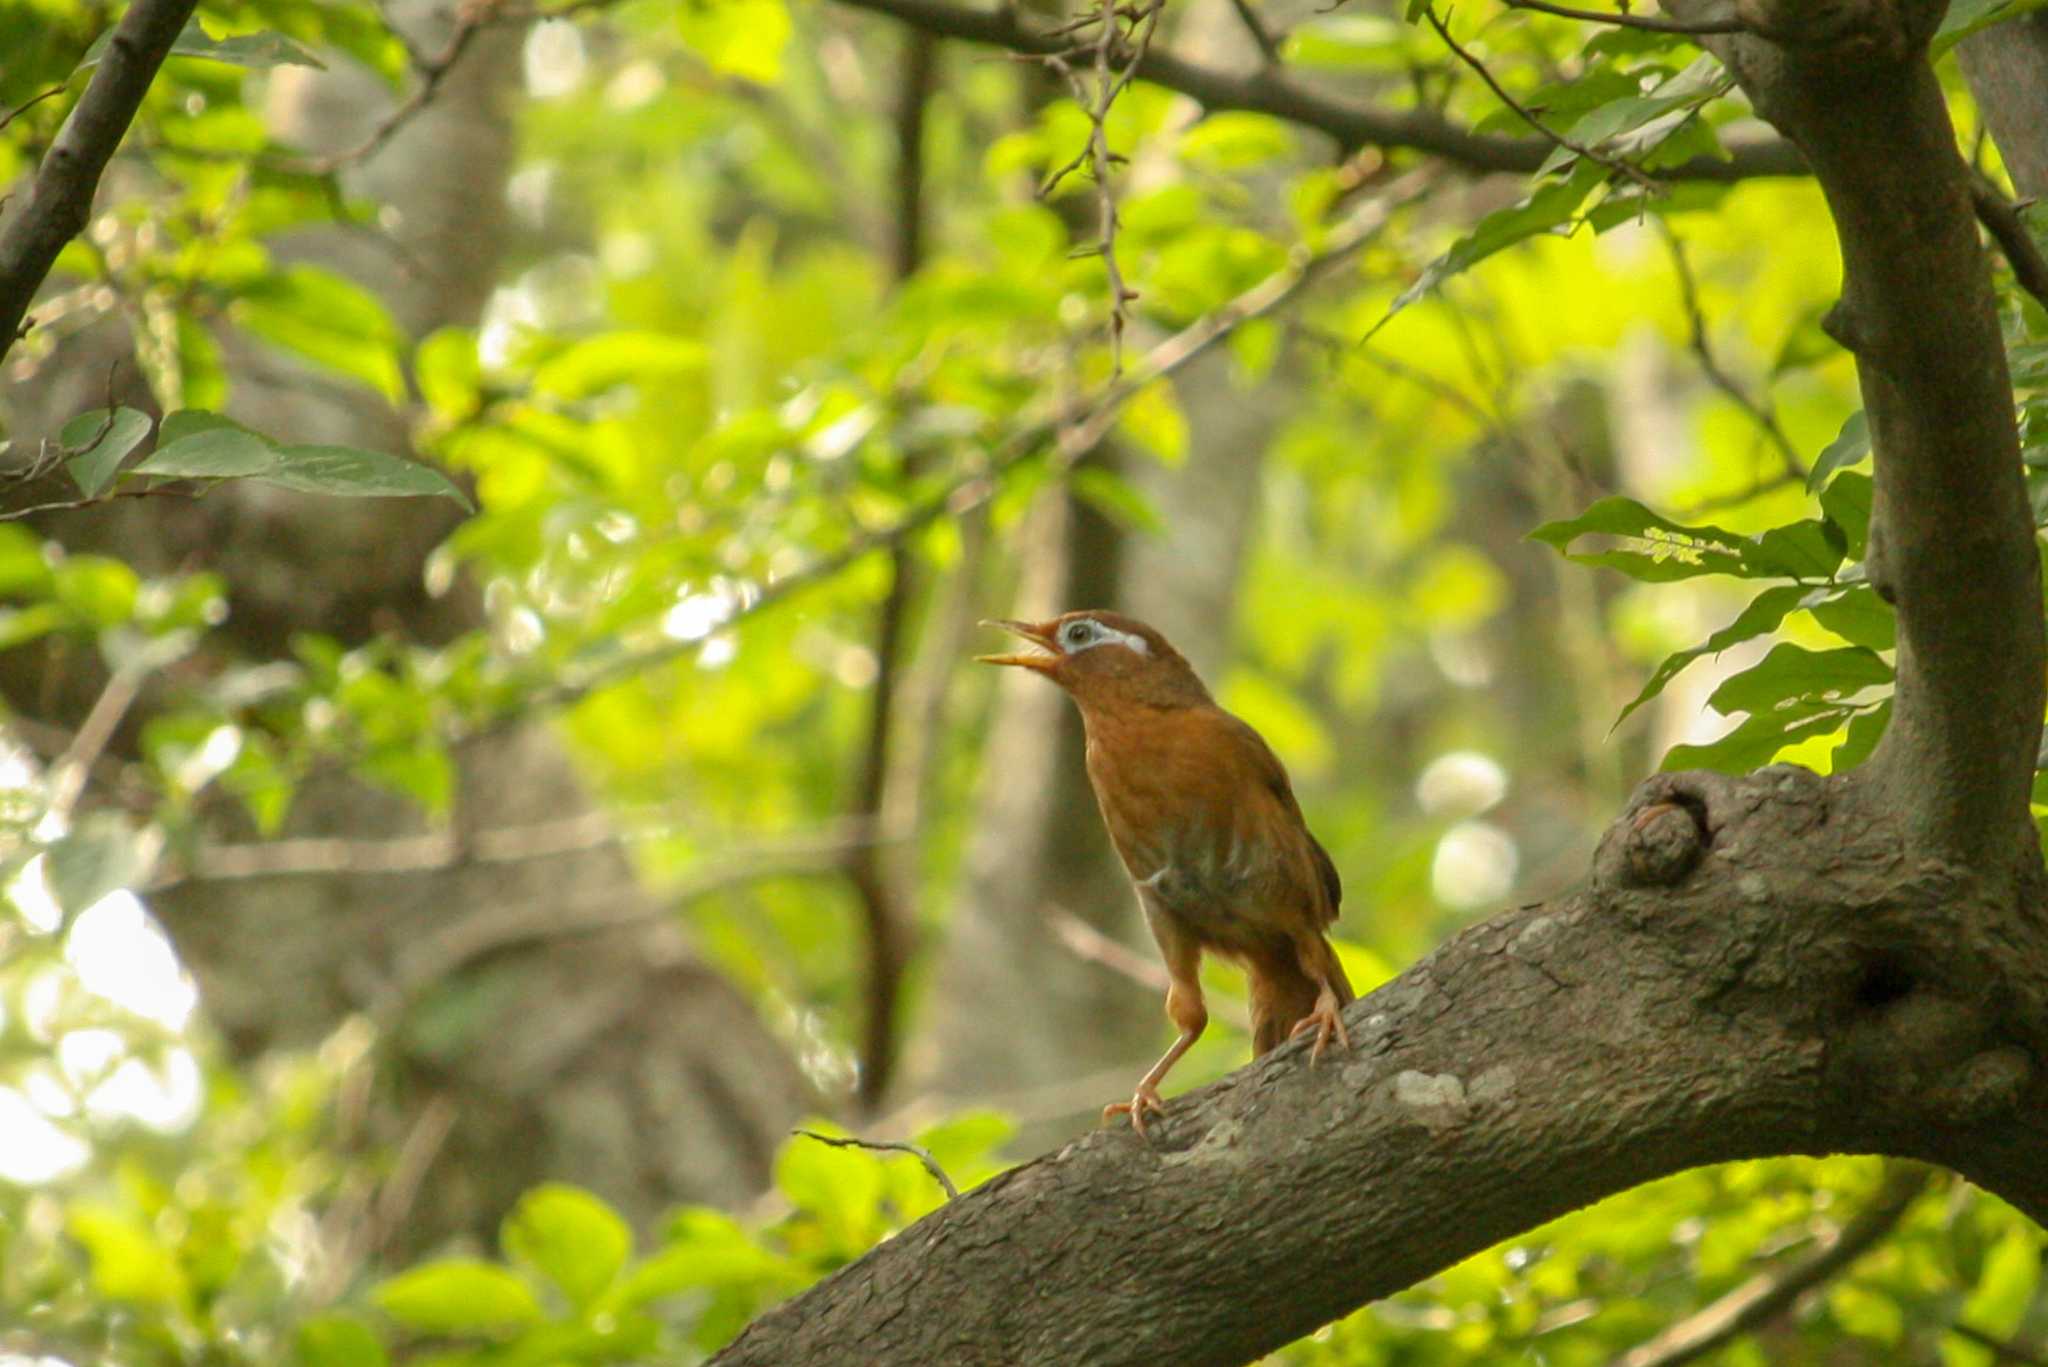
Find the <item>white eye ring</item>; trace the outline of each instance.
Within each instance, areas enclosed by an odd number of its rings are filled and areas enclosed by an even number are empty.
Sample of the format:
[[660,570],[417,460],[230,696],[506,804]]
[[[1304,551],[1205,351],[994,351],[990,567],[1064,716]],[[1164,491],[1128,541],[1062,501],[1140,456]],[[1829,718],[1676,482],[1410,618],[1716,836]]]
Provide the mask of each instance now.
[[1095,624],[1084,619],[1068,623],[1061,631],[1060,635],[1063,644],[1070,648],[1078,648],[1091,643],[1096,639]]

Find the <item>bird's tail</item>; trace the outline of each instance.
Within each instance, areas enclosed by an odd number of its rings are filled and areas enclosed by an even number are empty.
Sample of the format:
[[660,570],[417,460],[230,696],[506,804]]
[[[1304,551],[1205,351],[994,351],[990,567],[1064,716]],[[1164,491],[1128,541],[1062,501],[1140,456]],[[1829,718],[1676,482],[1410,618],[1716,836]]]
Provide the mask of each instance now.
[[[1285,941],[1245,956],[1248,980],[1255,1058],[1285,1042],[1298,1024],[1312,1012],[1321,990],[1321,981],[1302,965],[1303,955],[1291,941]],[[1355,1000],[1355,993],[1329,941],[1319,936],[1307,956],[1320,979],[1328,981],[1341,1007]]]

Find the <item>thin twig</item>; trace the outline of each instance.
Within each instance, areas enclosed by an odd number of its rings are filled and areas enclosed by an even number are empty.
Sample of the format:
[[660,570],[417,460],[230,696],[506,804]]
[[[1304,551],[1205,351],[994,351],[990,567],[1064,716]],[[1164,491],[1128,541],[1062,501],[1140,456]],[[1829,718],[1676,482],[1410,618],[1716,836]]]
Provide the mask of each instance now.
[[311,174],[326,175],[372,157],[432,102],[444,80],[457,65],[476,36],[496,18],[487,11],[463,17],[440,52],[430,57],[420,53],[396,27],[391,30],[408,52],[412,71],[420,81],[410,95],[390,112],[356,146],[307,161],[302,168]]
[[1283,63],[1279,44],[1252,7],[1250,0],[1230,0],[1241,23],[1260,51],[1269,67],[1278,67]]
[[1682,304],[1688,319],[1691,347],[1707,380],[1733,402],[1756,424],[1780,456],[1783,472],[1788,479],[1804,480],[1807,473],[1794,447],[1784,431],[1768,398],[1758,401],[1721,367],[1712,349],[1694,274],[1680,238],[1661,218],[1659,223],[1680,287]]
[[1612,1367],[1673,1367],[1696,1359],[1781,1315],[1807,1292],[1838,1275],[1890,1233],[1931,1180],[1932,1171],[1919,1165],[1893,1164],[1878,1196],[1817,1251],[1776,1270],[1757,1275],[1698,1311],[1674,1323],[1649,1340],[1614,1359]]
[[[1127,9],[1114,0],[1098,0],[1098,10],[1073,22],[1068,28],[1100,26],[1091,47],[1093,89],[1072,68],[1062,53],[1047,54],[1037,59],[1064,79],[1090,120],[1090,132],[1081,152],[1046,179],[1040,195],[1048,195],[1070,173],[1085,164],[1094,180],[1098,214],[1097,254],[1102,258],[1110,297],[1109,331],[1112,380],[1121,377],[1123,337],[1128,323],[1128,305],[1138,297],[1125,283],[1115,248],[1120,224],[1115,193],[1115,165],[1124,160],[1109,147],[1106,122],[1116,99],[1135,78],[1153,38],[1165,0],[1155,0]],[[1119,20],[1128,25],[1128,33],[1119,29]]]
[[[1048,926],[1062,946],[1079,959],[1097,965],[1138,986],[1162,994],[1169,989],[1170,979],[1163,965],[1107,935],[1072,912],[1055,904],[1047,904],[1040,910]],[[1250,1016],[1239,1002],[1210,1003],[1211,1014],[1242,1030],[1250,1030]]]
[[[1207,66],[1155,44],[1137,67],[1138,78],[1189,96],[1210,112],[1233,110],[1263,113],[1328,134],[1346,152],[1368,146],[1419,151],[1475,171],[1533,171],[1549,157],[1550,140],[1479,134],[1448,121],[1432,109],[1390,110],[1337,97],[1290,77],[1284,68],[1235,73]],[[977,8],[934,0],[838,0],[846,6],[881,14],[931,33],[1033,56],[1070,52],[1073,46],[1063,37],[1027,23],[1019,6]],[[1731,140],[1727,157],[1696,157],[1656,172],[1658,179],[1731,182],[1762,176],[1807,175],[1804,158],[1784,139]]]
[[959,1196],[959,1190],[929,1151],[917,1145],[904,1141],[886,1141],[870,1140],[857,1137],[834,1137],[803,1128],[791,1130],[792,1135],[808,1138],[832,1147],[843,1148],[852,1147],[876,1151],[905,1153],[917,1158],[951,1200]]
[[84,788],[87,777],[140,692],[143,676],[140,670],[115,669],[65,752],[51,768],[48,811],[61,818],[68,815]]
[[1499,100],[1534,130],[1558,146],[1580,157],[1604,166],[1649,190],[1657,189],[1657,183],[1644,171],[1623,159],[1608,156],[1549,128],[1534,113],[1508,93],[1482,61],[1452,38],[1445,22],[1437,14],[1433,4],[1424,8],[1425,17],[1454,55],[1477,74]]
[[1628,13],[1591,11],[1551,3],[1547,0],[1502,0],[1508,7],[1533,11],[1584,22],[1601,23],[1653,32],[1684,36],[1705,36],[1752,33],[1760,31],[1737,17],[1694,24],[1651,16],[1641,16]]
[[2003,252],[2018,283],[2044,305],[2048,307],[2048,263],[2020,217],[2019,207],[2010,201],[1980,172],[1972,175],[1972,201],[1977,217]]
[[63,93],[68,87],[63,83],[40,92],[9,111],[5,115],[0,117],[0,130],[4,130],[18,117],[34,106]]

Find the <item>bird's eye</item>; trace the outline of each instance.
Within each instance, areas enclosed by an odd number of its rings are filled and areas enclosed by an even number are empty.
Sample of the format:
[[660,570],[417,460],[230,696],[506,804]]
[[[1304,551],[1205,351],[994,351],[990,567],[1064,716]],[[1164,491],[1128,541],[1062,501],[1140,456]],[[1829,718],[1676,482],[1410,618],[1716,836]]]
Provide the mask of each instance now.
[[1061,630],[1061,641],[1070,648],[1078,647],[1087,643],[1093,638],[1092,624],[1084,620],[1069,623]]

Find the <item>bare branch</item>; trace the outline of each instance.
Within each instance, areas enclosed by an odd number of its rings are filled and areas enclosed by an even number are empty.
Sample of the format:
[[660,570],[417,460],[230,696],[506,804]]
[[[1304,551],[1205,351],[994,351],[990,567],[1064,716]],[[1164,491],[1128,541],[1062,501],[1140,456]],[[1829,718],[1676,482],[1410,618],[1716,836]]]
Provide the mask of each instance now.
[[4,130],[19,116],[40,103],[63,93],[69,86],[61,84],[45,90],[33,96],[0,117],[0,130]]
[[2048,262],[2021,219],[2018,206],[2007,200],[1997,188],[1980,174],[1972,174],[1972,203],[1978,219],[2002,250],[2019,285],[2044,305],[2048,307]]
[[949,1200],[959,1197],[958,1188],[929,1151],[918,1145],[903,1141],[883,1141],[852,1137],[834,1137],[804,1128],[796,1128],[790,1133],[833,1147],[852,1147],[881,1152],[902,1152],[917,1158],[946,1194]]
[[[1347,151],[1366,146],[1426,152],[1469,170],[1531,172],[1541,165],[1552,148],[1547,140],[1478,135],[1428,110],[1391,111],[1333,97],[1291,78],[1283,68],[1266,68],[1246,76],[1224,72],[1154,46],[1137,66],[1136,77],[1190,96],[1209,110],[1241,110],[1264,113],[1326,133]],[[1071,50],[1068,38],[1029,26],[1014,5],[983,11],[936,0],[840,0],[848,6],[881,14],[934,34],[1040,56]],[[1731,143],[1729,158],[1701,157],[1654,173],[1658,179],[1724,181],[1807,173],[1802,157],[1788,142]]]
[[301,168],[314,175],[326,175],[372,157],[412,120],[430,105],[443,83],[480,32],[503,18],[486,6],[473,12],[466,10],[444,47],[431,57],[419,51],[409,39],[392,28],[409,55],[412,71],[419,81],[409,96],[390,111],[359,144],[309,161]]
[[1691,347],[1707,380],[1749,416],[1779,454],[1784,480],[1770,480],[1769,488],[1790,480],[1804,481],[1807,473],[1767,397],[1760,401],[1751,397],[1745,389],[1721,367],[1713,352],[1698,295],[1697,282],[1680,237],[1660,218],[1658,224],[1667,246],[1680,287],[1682,304],[1689,322]]
[[1432,4],[1425,6],[1423,13],[1439,37],[1457,58],[1477,74],[1498,99],[1530,127],[1552,143],[1582,158],[1604,166],[1648,189],[1655,189],[1655,183],[1646,172],[1623,159],[1610,157],[1549,128],[1535,114],[1506,91],[1482,61],[1452,38],[1447,26]]
[[1790,1308],[1805,1293],[1837,1276],[1881,1241],[1895,1228],[1915,1199],[1926,1189],[1933,1175],[1930,1169],[1914,1163],[1892,1166],[1878,1196],[1843,1227],[1828,1234],[1814,1253],[1779,1268],[1760,1274],[1615,1359],[1610,1367],[1673,1367],[1690,1362],[1767,1323]]
[[1684,36],[1707,36],[1756,32],[1755,28],[1738,17],[1689,23],[1650,16],[1641,16],[1629,13],[1592,11],[1551,3],[1547,0],[1502,0],[1508,7],[1532,11],[1584,22],[1601,23],[1647,31]]
[[196,0],[135,0],[119,21],[85,89],[41,163],[27,195],[0,236],[0,359],[25,332],[27,312],[64,245],[86,228],[101,175],[136,114],[154,76],[194,10]]
[[1231,0],[1238,18],[1270,67],[1282,66],[1282,58],[1278,42],[1262,21],[1252,6],[1251,0]]

